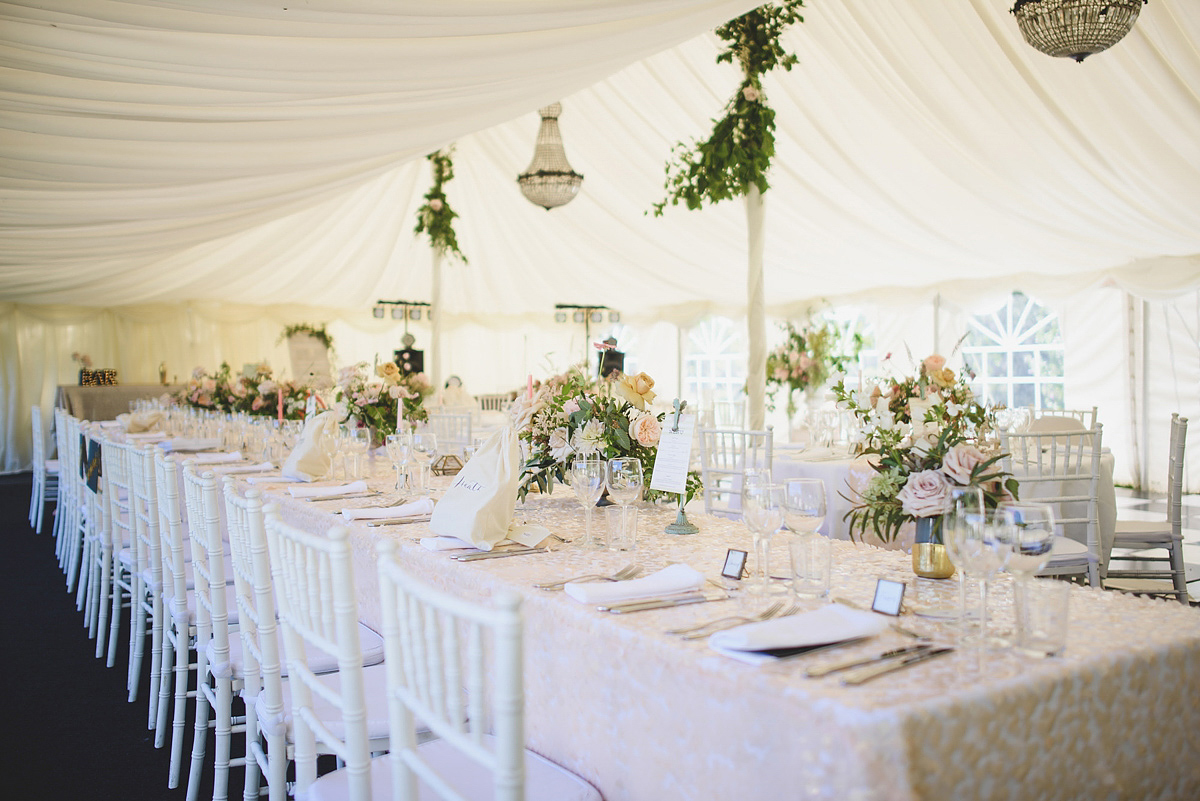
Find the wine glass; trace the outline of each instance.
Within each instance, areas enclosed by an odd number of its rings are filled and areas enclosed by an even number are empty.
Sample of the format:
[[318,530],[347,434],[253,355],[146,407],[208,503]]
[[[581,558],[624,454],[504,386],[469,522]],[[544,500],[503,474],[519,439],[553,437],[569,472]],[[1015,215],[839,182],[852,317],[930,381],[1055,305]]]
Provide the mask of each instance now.
[[430,466],[436,457],[438,452],[437,438],[435,434],[426,432],[418,432],[413,434],[411,452],[412,458],[417,462],[420,473],[419,483],[421,491],[427,494],[431,488],[429,474]]
[[[788,546],[792,559],[792,578],[793,592],[800,597],[818,596],[824,594],[827,584],[818,567],[817,562],[821,557],[821,550],[816,547],[820,542],[813,537],[823,524],[826,516],[826,496],[824,483],[821,479],[800,478],[787,480],[784,486],[784,521],[788,529],[798,536]],[[823,558],[828,559],[827,547]]]
[[960,527],[956,537],[959,558],[966,569],[978,576],[980,587],[980,630],[976,641],[981,648],[1007,644],[997,639],[990,639],[988,635],[988,613],[987,600],[990,581],[1005,565],[1011,552],[1008,541],[1003,535],[1003,516],[985,512],[979,521]]
[[385,443],[387,454],[396,472],[396,491],[399,492],[407,483],[402,476],[402,465],[406,467],[408,461],[411,447],[412,435],[407,433],[394,433],[386,436]]
[[605,463],[602,459],[577,457],[572,464],[570,476],[571,486],[577,498],[584,508],[585,516],[585,536],[582,544],[584,548],[593,549],[599,547],[599,542],[593,538],[592,520],[593,510],[605,487],[606,477]]
[[611,499],[621,507],[621,539],[627,548],[632,548],[636,539],[636,531],[629,531],[629,505],[638,498],[643,487],[643,469],[640,459],[629,457],[620,457],[607,460],[605,472],[605,485]]
[[949,510],[943,517],[942,539],[947,556],[957,569],[959,576],[959,601],[958,608],[959,632],[960,638],[965,637],[968,617],[967,604],[967,586],[970,570],[961,556],[960,547],[960,539],[965,528],[982,524],[986,511],[986,507],[982,490],[976,487],[956,487],[951,490]]
[[1010,501],[999,504],[996,509],[997,523],[1002,524],[1001,534],[1008,542],[1011,551],[1006,568],[1015,577],[1014,592],[1014,602],[1017,619],[1021,620],[1021,610],[1025,600],[1026,589],[1032,576],[1044,568],[1050,559],[1055,535],[1055,517],[1053,505],[1043,503]]
[[752,533],[756,559],[756,574],[753,581],[747,586],[747,592],[756,595],[763,595],[786,591],[783,586],[771,584],[769,567],[769,558],[771,539],[784,523],[784,488],[774,484],[757,484],[743,488],[742,497],[743,521]]
[[371,440],[371,431],[366,428],[354,428],[349,431],[346,441],[347,455],[349,463],[353,465],[353,471],[348,471],[347,480],[356,480],[364,477],[365,471],[365,462]]

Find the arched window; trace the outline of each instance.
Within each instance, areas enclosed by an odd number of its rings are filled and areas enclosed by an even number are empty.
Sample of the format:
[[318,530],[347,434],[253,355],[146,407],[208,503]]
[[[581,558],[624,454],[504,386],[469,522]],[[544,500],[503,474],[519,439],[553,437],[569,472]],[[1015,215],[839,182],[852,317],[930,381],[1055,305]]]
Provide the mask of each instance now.
[[747,346],[745,340],[744,326],[724,317],[709,317],[687,330],[684,358],[684,396],[701,400],[702,407],[717,403],[733,402],[740,399],[746,379]]
[[1056,314],[1019,292],[1014,292],[1005,304],[995,311],[974,315],[969,321],[969,329],[962,347],[965,365],[975,374],[973,386],[977,394],[991,404],[1001,404],[1009,407],[1064,408],[1064,352],[1062,332]]

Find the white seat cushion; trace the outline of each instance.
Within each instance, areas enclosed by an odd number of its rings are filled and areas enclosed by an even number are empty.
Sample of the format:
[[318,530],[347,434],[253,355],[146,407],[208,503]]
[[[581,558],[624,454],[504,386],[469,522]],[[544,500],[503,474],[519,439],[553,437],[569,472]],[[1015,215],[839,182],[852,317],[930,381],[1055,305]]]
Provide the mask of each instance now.
[[[359,626],[359,636],[364,666],[378,665],[384,661],[384,649],[382,637],[360,621]],[[309,667],[315,674],[324,674],[336,672],[338,668],[335,658],[322,651],[312,649],[309,653]],[[230,634],[230,665],[234,676],[242,677],[244,660],[242,644],[240,636]],[[280,636],[279,649],[281,668],[281,675],[286,676],[288,672],[287,665]]]
[[1136,542],[1140,544],[1169,544],[1182,538],[1172,533],[1170,524],[1166,521],[1128,521],[1118,520],[1115,527],[1114,544],[1118,547],[1125,547],[1122,543],[1131,542]]
[[[580,777],[526,749],[525,753],[526,801],[603,801],[600,793]],[[433,740],[419,746],[420,756],[465,799],[492,799],[492,774],[441,740]],[[312,785],[306,798],[310,801],[343,801],[349,797],[348,773],[343,769],[322,776]],[[387,801],[392,799],[390,757],[384,756],[371,760],[372,799]],[[438,796],[422,783],[418,795],[419,801],[437,801]],[[491,745],[492,736],[484,735],[485,745]]]
[[[373,739],[387,738],[389,734],[389,725],[387,699],[386,668],[382,663],[363,668],[364,693],[367,713],[366,719],[368,738]],[[313,708],[319,719],[339,738],[344,737],[344,725],[340,710],[315,694]],[[292,717],[292,697],[291,690],[286,679],[283,683],[283,720],[289,728],[289,740]],[[273,720],[265,713],[261,694],[255,708],[259,718],[260,730],[266,733],[278,725],[279,719]],[[336,693],[340,692],[340,677],[335,673],[329,673],[320,677],[320,681]]]
[[45,460],[45,472],[51,474],[58,474],[60,468],[59,461],[55,459]]

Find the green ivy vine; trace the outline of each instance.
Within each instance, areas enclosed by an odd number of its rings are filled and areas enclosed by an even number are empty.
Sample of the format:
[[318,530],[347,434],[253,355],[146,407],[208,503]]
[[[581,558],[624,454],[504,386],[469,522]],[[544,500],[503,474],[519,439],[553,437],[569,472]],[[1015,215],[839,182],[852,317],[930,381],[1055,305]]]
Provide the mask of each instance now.
[[453,226],[453,220],[459,215],[451,209],[444,191],[443,185],[454,178],[452,158],[453,146],[443,151],[437,151],[428,155],[427,159],[431,162],[434,179],[433,186],[424,196],[426,202],[418,209],[418,221],[414,230],[416,234],[427,233],[432,247],[445,253],[454,253],[465,265],[469,262],[460,249]]
[[324,325],[317,326],[307,323],[300,323],[286,326],[277,341],[277,345],[297,334],[305,334],[321,342],[328,351],[333,348],[333,340],[326,330]]
[[693,140],[690,145],[680,142],[673,147],[671,160],[666,164],[666,199],[653,205],[654,216],[661,216],[666,206],[684,203],[689,210],[699,209],[705,202],[714,203],[746,194],[753,184],[763,193],[770,187],[766,176],[775,152],[775,111],[767,104],[761,81],[762,76],[778,66],[789,72],[799,58],[784,49],[780,39],[787,27],[804,19],[799,13],[804,0],[780,0],[759,7],[716,28],[716,35],[727,44],[717,56],[716,63],[731,63],[736,58],[743,71],[744,79],[725,107],[725,116],[714,122],[713,132],[706,141]]

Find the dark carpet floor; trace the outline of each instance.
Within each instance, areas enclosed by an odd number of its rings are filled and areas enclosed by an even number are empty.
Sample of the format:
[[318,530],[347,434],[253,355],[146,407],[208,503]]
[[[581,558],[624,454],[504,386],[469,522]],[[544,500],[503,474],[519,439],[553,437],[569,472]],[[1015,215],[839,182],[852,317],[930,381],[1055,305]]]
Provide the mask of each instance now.
[[[0,528],[6,541],[3,563],[9,578],[0,582],[0,618],[4,642],[0,663],[0,678],[5,696],[0,763],[9,790],[4,793],[6,799],[131,799],[184,799],[191,741],[191,707],[180,788],[168,790],[169,748],[156,750],[147,723],[148,670],[143,670],[143,681],[137,702],[128,703],[125,685],[128,649],[128,625],[123,626],[116,665],[111,669],[94,656],[95,642],[89,639],[57,565],[51,533],[53,505],[47,505],[43,535],[35,535],[27,521],[31,475],[0,476]],[[231,769],[230,796],[241,799],[242,770]],[[207,768],[199,799],[212,798],[211,767]]]

